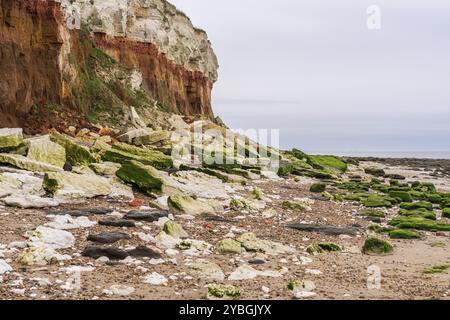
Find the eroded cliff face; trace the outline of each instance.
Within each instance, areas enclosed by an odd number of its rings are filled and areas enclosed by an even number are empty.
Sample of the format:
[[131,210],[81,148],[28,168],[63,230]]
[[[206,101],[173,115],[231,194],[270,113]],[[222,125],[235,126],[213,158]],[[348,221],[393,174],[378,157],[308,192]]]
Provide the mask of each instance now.
[[1,113],[0,126],[17,125],[20,118],[27,113],[33,104],[38,103],[42,100],[51,100],[57,103],[61,102],[61,76],[60,55],[64,42],[61,26],[63,19],[63,14],[57,3],[45,1],[0,0],[0,109]]
[[[205,32],[195,28],[186,16],[165,0],[60,0],[56,1],[38,0],[0,0],[0,75],[0,110],[2,114],[0,126],[17,126],[24,122],[38,105],[62,105],[66,108],[82,111],[96,120],[99,113],[110,114],[111,118],[126,116],[126,108],[131,106],[141,108],[143,112],[154,107],[187,115],[213,116],[211,105],[211,90],[217,78],[217,59]],[[80,28],[68,28],[67,19],[76,18],[80,17]]]

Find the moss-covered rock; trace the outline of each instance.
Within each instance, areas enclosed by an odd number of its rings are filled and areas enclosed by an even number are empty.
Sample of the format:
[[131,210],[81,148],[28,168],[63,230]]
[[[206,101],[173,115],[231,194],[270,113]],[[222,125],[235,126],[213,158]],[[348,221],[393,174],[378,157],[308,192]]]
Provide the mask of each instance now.
[[442,211],[442,216],[445,218],[449,218],[450,220],[450,208],[444,208]]
[[423,217],[411,216],[399,216],[394,218],[390,221],[390,225],[400,229],[412,229],[428,231],[434,232],[441,231],[450,231],[450,224],[445,223],[440,221],[434,221]]
[[111,176],[115,175],[117,171],[121,168],[121,165],[117,163],[111,162],[103,162],[99,163],[93,163],[89,165],[89,168],[95,172],[96,174],[104,176]]
[[146,165],[149,165],[157,169],[162,170],[168,169],[173,167],[173,162],[171,157],[166,155],[161,152],[148,149],[145,149],[129,145],[122,143],[117,143],[110,149],[102,153],[102,160],[107,161],[118,163],[122,164],[128,161],[133,160],[140,162]]
[[231,285],[215,284],[210,284],[212,285],[208,285],[208,298],[211,299],[229,299],[233,300],[234,299],[238,299],[241,295],[240,289],[236,287]]
[[406,177],[402,175],[398,174],[387,174],[386,177],[387,178],[395,180],[406,180]]
[[21,169],[33,172],[59,172],[63,170],[61,168],[47,163],[36,161],[20,155],[14,154],[0,154],[0,164],[8,164]]
[[226,254],[240,254],[242,251],[242,247],[241,243],[233,239],[223,239],[216,244],[216,249],[219,253]]
[[378,177],[384,177],[386,174],[384,170],[383,169],[371,168],[367,168],[364,170],[366,174],[372,175]]
[[382,211],[378,210],[365,210],[360,214],[363,216],[373,218],[384,218],[386,217],[386,213]]
[[250,193],[251,197],[257,200],[262,200],[264,196],[263,191],[260,189],[256,187],[255,188],[254,187]]
[[168,204],[171,210],[175,213],[192,215],[195,216],[205,214],[215,214],[222,211],[223,207],[218,202],[211,200],[197,200],[192,198],[188,196],[177,194],[175,194],[170,196],[168,200]]
[[96,175],[86,174],[79,174],[68,172],[50,172],[45,175],[43,182],[43,188],[50,193],[59,199],[67,200],[67,202],[85,198],[92,198],[100,196],[108,196],[112,191],[112,185],[108,179]]
[[50,136],[51,141],[55,142],[65,148],[66,152],[66,158],[69,163],[73,165],[88,165],[91,163],[97,162],[97,157],[91,152],[89,147],[83,144],[79,141],[64,134],[59,134],[56,130],[52,130]]
[[378,195],[370,195],[367,199],[363,200],[362,199],[362,203],[365,207],[372,208],[377,208],[386,207],[388,208],[392,207],[395,202],[392,198],[384,196]]
[[313,184],[310,188],[310,192],[316,193],[320,193],[325,192],[327,185],[322,183],[315,183],[317,184]]
[[397,229],[389,232],[389,235],[391,239],[419,239],[421,238],[420,234],[416,232],[411,230]]
[[426,209],[421,208],[421,209],[410,210],[400,209],[399,214],[402,216],[413,216],[422,217],[426,219],[432,220],[436,220],[437,218],[435,213]]
[[284,209],[289,210],[306,211],[310,209],[310,205],[312,204],[311,199],[309,202],[308,199],[303,199],[305,200],[287,200],[282,203],[283,210]]
[[425,274],[437,274],[446,272],[449,268],[450,270],[450,264],[440,264],[442,265],[437,265],[430,268],[424,269],[422,272]]
[[319,243],[317,244],[311,245],[306,248],[308,249],[306,249],[309,254],[318,254],[326,252],[335,252],[342,251],[342,247],[341,246],[334,243]]
[[62,168],[66,162],[66,153],[65,148],[51,141],[49,136],[43,136],[26,140],[25,143],[28,148],[27,158],[36,161],[50,164],[60,168]]
[[0,129],[0,151],[2,150],[6,150],[20,146],[23,140],[23,130],[20,128],[2,128],[4,129]]
[[171,220],[170,220],[166,222],[163,227],[163,231],[170,236],[177,239],[189,237],[186,231],[184,230],[182,226],[176,223]]
[[413,202],[413,199],[409,193],[405,191],[400,191],[392,190],[389,192],[389,196],[393,198],[395,198],[401,200],[401,202],[405,202],[409,203]]
[[136,161],[127,161],[122,164],[120,169],[116,173],[117,177],[118,177],[123,181],[130,184],[134,185],[144,192],[151,194],[152,193],[162,193],[164,184],[161,174],[154,168],[150,166],[145,165],[140,162]]
[[429,202],[421,201],[417,202],[411,203],[401,203],[400,206],[401,209],[409,210],[424,209],[431,211],[433,210],[433,204]]
[[386,241],[373,237],[371,237],[366,240],[363,246],[362,251],[364,254],[388,254],[392,252],[393,250],[393,246]]
[[296,280],[290,281],[287,286],[287,289],[291,291],[306,291],[310,292],[317,288],[316,287],[315,285],[312,281],[308,281],[297,279]]
[[332,156],[310,155],[307,162],[315,168],[321,170],[323,170],[335,173],[344,173],[346,172],[348,167],[346,162],[339,158],[334,156]]
[[442,201],[442,196],[436,193],[434,194],[428,194],[426,195],[424,200],[426,200],[434,204],[440,204]]

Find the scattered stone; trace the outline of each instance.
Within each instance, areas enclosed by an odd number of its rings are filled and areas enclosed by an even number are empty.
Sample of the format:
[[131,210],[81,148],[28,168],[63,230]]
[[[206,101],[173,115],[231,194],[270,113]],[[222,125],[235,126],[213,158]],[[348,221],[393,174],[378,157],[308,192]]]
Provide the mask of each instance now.
[[111,247],[91,246],[87,246],[89,247],[86,247],[82,254],[83,256],[92,258],[97,259],[101,257],[107,257],[112,260],[123,260],[129,256],[129,254],[125,251],[117,248]]
[[135,291],[135,288],[131,287],[132,286],[118,285],[112,285],[109,290],[110,290],[113,295],[115,295],[123,297],[132,295]]
[[164,224],[163,231],[167,234],[173,237],[178,239],[183,238],[187,238],[188,236],[187,232],[182,228],[182,226],[176,223],[171,220],[169,220]]
[[158,286],[161,285],[166,285],[168,281],[168,279],[164,276],[158,273],[154,272],[152,274],[148,275],[144,278],[144,283]]
[[89,235],[87,239],[89,241],[104,244],[111,244],[117,242],[121,240],[127,240],[131,239],[131,236],[127,234],[119,232],[104,232],[106,233],[102,233],[94,235]]
[[268,277],[281,277],[282,273],[278,271],[270,271],[272,270],[261,271],[257,270],[252,267],[248,265],[243,265],[239,267],[229,275],[228,280],[232,281],[236,281],[253,279],[259,276]]
[[189,196],[179,195],[173,195],[169,197],[168,202],[169,208],[173,210],[175,213],[182,214],[186,214],[196,216],[203,214],[215,214],[223,211],[223,206],[219,203],[215,201],[209,200],[208,201],[196,200]]
[[34,265],[43,266],[59,263],[57,262],[69,260],[71,259],[71,256],[58,254],[54,249],[42,246],[40,247],[31,247],[24,250],[20,255],[18,259],[18,262],[24,265],[31,266],[36,266]]
[[226,278],[221,268],[217,264],[204,260],[198,260],[197,262],[189,264],[189,272],[192,276],[204,279],[215,281],[222,281]]
[[282,204],[283,209],[289,210],[304,211],[310,211],[311,209],[310,205],[314,204],[314,200],[305,198],[305,199],[296,200],[292,201],[291,200],[285,201]]
[[35,195],[26,195],[22,194],[20,195],[12,195],[1,199],[5,204],[12,207],[16,207],[26,209],[33,209],[53,207],[59,206],[59,201],[51,198],[47,198]]
[[219,253],[226,254],[240,254],[242,251],[242,247],[241,243],[233,239],[225,239],[220,241],[216,244],[216,248]]
[[262,259],[252,259],[248,261],[249,264],[254,265],[262,265],[266,263],[266,261]]
[[97,224],[95,221],[91,221],[86,217],[81,217],[73,218],[68,215],[64,215],[66,216],[55,216],[53,217],[53,221],[45,224],[44,226],[55,229],[64,230],[68,230],[82,228],[88,228],[92,227]]
[[9,272],[13,271],[12,267],[4,260],[2,259],[0,259],[0,275],[2,275]]
[[288,246],[271,241],[258,239],[254,233],[244,233],[235,240],[241,243],[243,248],[244,248],[248,251],[265,253],[271,255],[275,255],[295,252],[295,249]]
[[342,228],[331,226],[324,225],[326,226],[324,226],[308,224],[291,224],[286,226],[286,227],[297,230],[307,232],[314,232],[323,234],[328,235],[336,236],[343,235],[356,236],[358,230],[355,228]]
[[63,249],[72,248],[75,243],[75,237],[69,232],[63,230],[59,230],[42,226],[38,226],[35,231],[31,231],[26,234],[30,242],[33,247],[44,247],[54,249]]

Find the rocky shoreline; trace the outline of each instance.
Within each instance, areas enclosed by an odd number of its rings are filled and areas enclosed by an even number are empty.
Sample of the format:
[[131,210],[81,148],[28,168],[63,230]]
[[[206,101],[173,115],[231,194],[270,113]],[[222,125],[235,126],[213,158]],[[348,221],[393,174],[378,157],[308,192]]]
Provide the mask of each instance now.
[[[23,137],[20,129],[1,129],[0,134],[0,186],[0,299],[341,299],[446,299],[449,293],[447,278],[450,258],[447,248],[450,244],[450,178],[435,174],[434,166],[440,167],[443,162],[402,160],[346,159],[330,156],[312,156],[295,149],[290,151],[270,150],[271,159],[260,158],[255,164],[247,163],[249,154],[258,154],[259,145],[247,139],[246,152],[232,165],[214,165],[192,161],[196,153],[184,158],[184,164],[172,156],[178,144],[172,141],[172,134],[189,135],[195,123],[188,124],[179,117],[171,120],[171,130],[165,132],[141,128],[111,137],[109,128],[80,129],[66,135],[52,130],[45,136]],[[211,150],[214,155],[224,151],[207,130],[202,130],[202,144],[191,149]],[[202,125],[226,135],[232,132],[205,120]],[[280,160],[277,172],[269,171],[272,159]]]

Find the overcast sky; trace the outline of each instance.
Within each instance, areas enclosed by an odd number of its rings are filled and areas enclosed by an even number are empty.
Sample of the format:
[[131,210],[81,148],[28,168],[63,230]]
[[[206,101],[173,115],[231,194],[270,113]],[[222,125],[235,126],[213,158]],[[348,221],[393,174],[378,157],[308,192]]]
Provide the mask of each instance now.
[[[450,151],[450,0],[388,0],[384,1],[348,0],[170,0],[190,16],[194,24],[207,31],[220,61],[219,80],[214,89],[213,108],[232,128],[279,128],[281,132],[281,146],[287,148],[296,147],[311,151],[331,152],[396,151]],[[367,25],[367,7],[375,4],[381,8],[381,30],[368,30]]]

